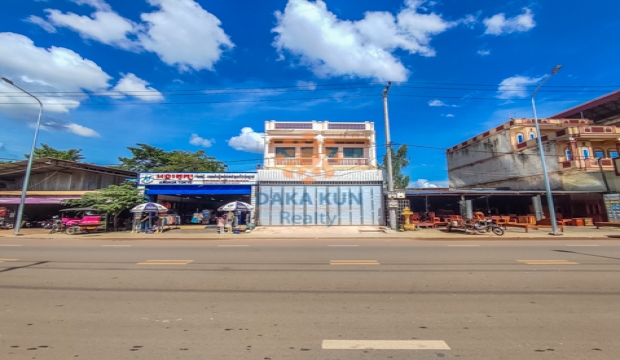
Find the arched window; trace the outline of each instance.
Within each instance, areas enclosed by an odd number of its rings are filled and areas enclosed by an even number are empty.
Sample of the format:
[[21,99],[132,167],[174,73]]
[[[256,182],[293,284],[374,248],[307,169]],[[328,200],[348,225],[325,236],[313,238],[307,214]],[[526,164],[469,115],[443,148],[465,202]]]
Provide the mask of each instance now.
[[590,153],[589,149],[585,148],[587,149],[583,149],[582,154],[583,152],[583,158],[585,159],[589,159],[590,157]]
[[572,155],[571,151],[567,148],[565,148],[565,153],[566,159],[567,161],[571,161],[572,159]]
[[608,151],[608,154],[610,158],[617,158],[619,155],[618,151],[613,149]]
[[594,157],[597,158],[603,158],[605,157],[605,153],[603,149],[599,149],[595,148],[593,151],[594,153]]
[[524,142],[524,137],[523,133],[519,133],[516,135],[517,143],[520,143]]
[[529,137],[531,139],[535,139],[536,137],[536,135],[532,132],[530,132]]

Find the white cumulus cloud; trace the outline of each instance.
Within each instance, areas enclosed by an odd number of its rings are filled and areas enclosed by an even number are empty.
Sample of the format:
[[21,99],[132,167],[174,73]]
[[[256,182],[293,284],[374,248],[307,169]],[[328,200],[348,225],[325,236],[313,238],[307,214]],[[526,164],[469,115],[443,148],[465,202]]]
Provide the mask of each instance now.
[[418,180],[410,182],[408,186],[408,188],[444,188],[448,187],[447,185],[447,181],[444,181],[432,182],[426,179],[418,179]]
[[124,95],[141,99],[142,100],[150,102],[155,102],[163,100],[164,98],[160,92],[153,88],[148,86],[148,82],[131,73],[127,74],[124,74],[117,84],[112,90],[112,97],[124,97]]
[[212,138],[211,140],[200,137],[198,134],[193,133],[190,138],[190,139],[189,143],[192,145],[204,147],[211,147],[214,142],[215,142]]
[[140,14],[142,22],[136,23],[118,14],[103,0],[71,0],[77,3],[93,7],[96,11],[89,16],[65,13],[55,9],[46,9],[48,21],[37,17],[30,17],[27,21],[33,22],[48,30],[57,27],[65,27],[79,33],[82,38],[95,40],[105,44],[132,51],[148,51],[157,54],[162,61],[183,71],[204,69],[213,70],[213,66],[221,57],[223,52],[235,46],[221,27],[221,21],[214,15],[205,10],[194,0],[146,0],[150,5],[159,8],[154,12]]
[[232,137],[228,140],[228,145],[236,150],[249,152],[256,153],[264,153],[264,133],[259,132],[255,132],[251,127],[243,127],[241,131],[240,135]]
[[314,91],[316,89],[317,85],[315,82],[309,81],[304,81],[300,80],[298,81],[297,82],[297,86],[302,88],[305,89]]
[[77,135],[85,137],[99,137],[100,135],[94,130],[90,128],[74,123],[70,123],[66,125],[66,127],[69,131]]
[[524,13],[511,18],[506,18],[504,13],[497,14],[489,18],[484,18],[483,23],[486,27],[485,34],[490,35],[496,35],[496,36],[518,32],[527,32],[536,26],[534,19],[534,15],[529,8],[524,8]]
[[63,13],[59,10],[51,9],[46,10],[48,16],[49,22],[58,27],[66,27],[78,32],[82,38],[95,40],[105,44],[116,46],[126,49],[136,48],[138,45],[127,37],[136,31],[136,25],[131,21],[121,16],[107,8],[103,8],[102,10],[98,10],[90,16],[82,16],[72,13]]
[[[60,47],[51,47],[47,49],[37,47],[32,40],[25,36],[13,33],[0,33],[0,62],[0,73],[15,82],[27,83],[29,91],[43,92],[39,97],[46,107],[46,112],[66,113],[79,106],[80,102],[86,95],[80,96],[81,91],[98,91],[108,88],[111,77],[106,73],[93,61],[83,58],[72,50]],[[31,110],[38,110],[38,105],[32,98],[19,94],[7,94],[7,92],[15,92],[14,88],[2,82],[0,90],[0,102],[9,103],[32,104]],[[46,91],[53,92],[62,91],[75,93],[73,97],[65,97],[54,94],[45,94]],[[0,106],[0,110],[17,112],[25,106]]]
[[111,7],[103,0],[70,0],[73,2],[79,5],[85,5],[90,6],[98,10],[103,11],[111,11]]
[[403,81],[407,79],[409,72],[393,52],[399,49],[424,56],[435,56],[435,51],[429,44],[433,36],[439,34],[462,22],[449,22],[436,13],[419,13],[424,0],[406,0],[404,8],[395,15],[388,12],[367,12],[362,20],[356,21],[342,20],[329,10],[323,0],[310,1],[306,0],[289,0],[283,12],[276,11],[277,25],[272,31],[276,34],[274,44],[282,58],[285,51],[299,57],[301,64],[310,67],[317,76],[323,77],[338,76],[368,78],[383,80]]
[[447,104],[442,101],[438,99],[434,99],[436,100],[429,101],[428,105],[432,107],[458,107],[458,105],[451,104]]
[[486,56],[490,55],[491,51],[490,50],[486,50],[482,49],[477,51],[477,54],[481,56]]
[[38,16],[31,15],[26,19],[24,21],[40,26],[41,28],[50,33],[56,33],[57,31],[55,27],[50,23],[46,20]]
[[146,50],[155,52],[165,64],[178,66],[182,70],[194,69],[199,70],[205,69],[212,70],[213,64],[219,60],[224,50],[232,48],[234,45],[228,36],[221,27],[221,22],[217,17],[205,10],[193,0],[147,0],[151,5],[159,7],[159,11],[141,15],[142,20],[146,23],[146,30],[137,34],[141,44]]
[[527,87],[537,84],[543,78],[534,78],[523,76],[515,76],[504,79],[499,85],[497,97],[501,99],[526,98],[531,94],[528,91]]

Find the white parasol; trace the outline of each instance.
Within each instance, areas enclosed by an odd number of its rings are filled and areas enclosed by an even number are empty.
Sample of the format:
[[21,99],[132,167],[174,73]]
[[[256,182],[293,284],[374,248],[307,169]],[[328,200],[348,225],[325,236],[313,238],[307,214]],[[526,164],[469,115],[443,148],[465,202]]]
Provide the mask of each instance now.
[[254,206],[251,205],[247,203],[239,201],[235,201],[222,206],[217,210],[220,211],[250,211],[254,210]]
[[160,204],[156,203],[146,203],[137,206],[132,209],[131,208],[131,212],[136,213],[146,212],[150,213],[154,213],[167,212],[168,210],[166,207]]

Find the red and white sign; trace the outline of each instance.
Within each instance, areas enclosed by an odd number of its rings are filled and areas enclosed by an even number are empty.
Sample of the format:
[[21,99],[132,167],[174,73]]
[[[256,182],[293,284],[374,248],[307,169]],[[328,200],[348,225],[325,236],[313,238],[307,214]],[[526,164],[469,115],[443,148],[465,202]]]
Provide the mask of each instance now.
[[252,185],[256,184],[256,173],[141,173],[139,176],[139,185],[216,185],[220,184],[239,185]]

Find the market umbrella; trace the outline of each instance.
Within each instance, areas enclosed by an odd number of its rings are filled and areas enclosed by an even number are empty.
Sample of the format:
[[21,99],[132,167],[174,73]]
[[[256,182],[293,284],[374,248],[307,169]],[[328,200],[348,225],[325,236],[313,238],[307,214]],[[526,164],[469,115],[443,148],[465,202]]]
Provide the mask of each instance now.
[[254,206],[251,205],[244,202],[239,201],[235,201],[222,206],[217,210],[220,211],[249,211],[254,210]]
[[145,212],[152,213],[167,212],[168,210],[167,208],[160,204],[154,203],[149,203],[151,202],[143,204],[137,206],[130,210],[132,211],[130,212],[137,213]]

